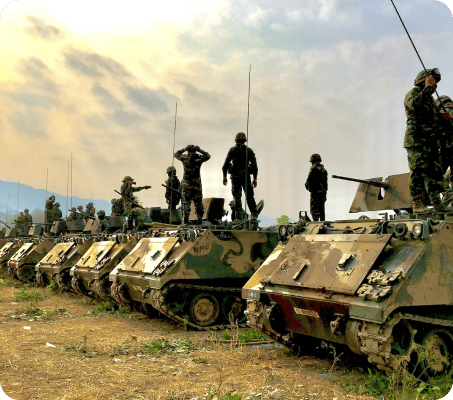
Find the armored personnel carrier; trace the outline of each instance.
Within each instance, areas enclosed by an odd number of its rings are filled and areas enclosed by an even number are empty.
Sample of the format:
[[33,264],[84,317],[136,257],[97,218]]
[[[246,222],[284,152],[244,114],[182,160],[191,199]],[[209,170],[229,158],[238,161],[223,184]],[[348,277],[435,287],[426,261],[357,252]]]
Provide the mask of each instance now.
[[143,303],[145,309],[149,311],[156,310],[172,319],[198,329],[213,329],[222,327],[229,322],[230,315],[240,322],[244,322],[245,303],[241,300],[241,288],[259,266],[268,256],[278,243],[277,228],[259,231],[239,230],[227,230],[222,226],[209,223],[216,220],[215,216],[222,216],[224,199],[220,202],[204,198],[205,212],[202,226],[195,226],[155,229],[151,237],[142,238],[134,248],[110,274],[112,296],[119,302],[130,306],[135,303]]
[[[59,226],[51,229],[57,233],[62,233],[59,237],[55,239],[56,244],[50,251],[35,267],[37,283],[41,285],[48,285],[53,279],[61,289],[72,289],[71,281],[70,270],[80,259],[98,238],[97,231],[99,220],[90,220],[86,223],[82,220],[76,221],[59,221],[60,225],[64,224],[64,227]],[[125,221],[125,217],[111,216],[107,217],[110,229],[113,232],[121,228]]]
[[408,174],[391,176],[383,182],[381,177],[360,183],[351,209],[357,211],[396,209],[397,214],[389,219],[387,214],[381,219],[357,219],[328,222],[304,222],[280,227],[281,242],[241,290],[243,298],[247,300],[247,324],[292,349],[302,348],[315,338],[346,345],[355,353],[367,356],[369,362],[384,370],[392,370],[396,364],[398,355],[411,354],[415,344],[427,345],[431,351],[438,355],[438,361],[423,367],[426,376],[435,376],[445,373],[450,366],[450,359],[453,354],[453,216],[446,214],[413,215],[407,185]]

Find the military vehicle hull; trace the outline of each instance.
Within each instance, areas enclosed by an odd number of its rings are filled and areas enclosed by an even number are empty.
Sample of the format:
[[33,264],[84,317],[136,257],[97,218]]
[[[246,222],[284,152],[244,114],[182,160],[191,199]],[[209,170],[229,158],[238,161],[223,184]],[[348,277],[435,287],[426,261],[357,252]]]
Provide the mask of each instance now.
[[109,280],[109,274],[127,255],[134,247],[137,243],[140,236],[131,234],[118,234],[104,240],[93,243],[86,252],[70,270],[71,280],[71,285],[76,292],[81,294],[88,295],[96,294],[103,299],[111,301],[113,300],[110,294],[110,289],[111,283]]
[[88,250],[94,242],[95,236],[78,236],[76,237],[67,237],[62,239],[62,242],[56,244],[46,256],[35,266],[36,276],[36,280],[40,285],[47,286],[53,279],[61,289],[72,289],[71,281],[70,270]]
[[247,301],[247,324],[290,348],[303,348],[312,337],[346,345],[354,352],[368,357],[368,361],[385,370],[392,370],[397,362],[397,356],[412,353],[415,344],[429,344],[442,361],[427,367],[425,373],[436,376],[446,372],[453,349],[453,222],[413,219],[384,221],[361,219],[328,223],[308,223],[300,234],[288,238],[280,244],[244,286],[242,295]]
[[11,239],[6,243],[4,244],[0,250],[0,269],[7,269],[7,263],[14,254],[21,248],[24,243],[24,240],[12,239]]
[[55,239],[46,237],[47,238],[35,239],[30,242],[23,244],[21,248],[11,257],[7,264],[9,273],[23,282],[33,282],[35,279],[35,273],[34,268],[55,245]]
[[158,311],[177,321],[199,329],[218,327],[229,322],[230,312],[234,319],[241,321],[244,317],[245,304],[240,297],[241,288],[277,244],[279,235],[275,232],[243,231],[235,231],[203,229],[186,229],[182,230],[163,231],[152,237],[143,238],[109,276],[112,283],[112,295],[118,302],[129,305],[142,302],[146,309]]

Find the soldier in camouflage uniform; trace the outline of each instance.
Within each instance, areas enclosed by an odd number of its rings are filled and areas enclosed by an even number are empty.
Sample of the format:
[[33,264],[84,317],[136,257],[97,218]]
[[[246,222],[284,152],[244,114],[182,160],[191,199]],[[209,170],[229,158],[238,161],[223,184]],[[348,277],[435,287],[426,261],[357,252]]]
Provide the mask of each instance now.
[[111,200],[112,206],[112,213],[111,215],[121,216],[124,215],[124,210],[123,203],[122,199],[113,199]]
[[62,212],[59,207],[60,207],[60,204],[58,202],[53,205],[53,206],[52,222],[62,219]]
[[125,225],[125,229],[130,230],[139,231],[147,228],[143,225],[146,223],[152,223],[153,221],[149,216],[146,210],[138,207],[134,207],[129,213],[127,217],[128,219]]
[[77,220],[83,220],[84,218],[84,212],[83,207],[84,206],[80,205],[76,207],[78,208],[77,209],[79,214],[77,216]]
[[45,206],[45,222],[48,223],[54,221],[52,220],[53,210],[53,205],[55,201],[55,196],[51,195],[46,201]]
[[72,207],[71,209],[71,213],[70,214],[67,218],[68,221],[74,221],[78,220],[78,216],[76,207]]
[[425,213],[433,211],[423,204],[423,194],[426,189],[435,211],[445,211],[449,210],[441,203],[440,194],[443,189],[442,171],[438,149],[441,129],[438,109],[432,96],[441,78],[439,69],[422,70],[417,76],[414,82],[415,87],[406,94],[404,101],[405,112],[407,119],[404,143],[408,156],[408,162],[410,171],[409,182],[409,189],[412,200],[414,213]]
[[94,206],[92,202],[89,202],[86,207],[85,213],[88,217],[89,216],[95,217],[96,214]]
[[15,221],[17,225],[18,224],[21,225],[25,223],[24,214],[23,212],[20,212],[19,217],[18,215]]
[[314,221],[325,221],[325,205],[328,188],[328,173],[321,162],[322,160],[320,154],[314,154],[309,158],[312,165],[309,171],[307,179],[305,183],[305,187],[310,193],[310,212]]
[[[245,218],[245,211],[242,207],[241,198],[242,194],[242,190],[244,190],[248,207],[249,207],[252,219],[256,219],[265,204],[262,199],[257,207],[256,200],[255,202],[253,188],[257,187],[257,180],[258,168],[255,154],[252,149],[244,144],[247,140],[246,135],[242,132],[238,132],[235,137],[236,145],[230,148],[228,152],[224,163],[222,167],[223,177],[223,184],[227,185],[227,173],[230,173],[232,187],[232,191],[235,207],[235,218],[241,220]],[[253,182],[251,182],[250,175],[253,175]]]
[[97,215],[100,222],[97,228],[97,233],[108,233],[109,231],[109,225],[108,221],[105,217],[105,211],[103,210],[101,210],[97,212]]
[[32,219],[33,221],[31,214],[30,216],[29,211],[28,209],[24,209],[24,222],[27,224],[32,224]]
[[[200,173],[201,165],[212,157],[208,153],[200,149],[200,147],[192,145],[188,145],[187,147],[180,150],[174,154],[175,158],[182,162],[184,167],[184,172],[181,184],[182,194],[183,221],[186,225],[189,221],[190,209],[191,202],[194,202],[196,212],[198,220],[197,223],[201,225],[204,212],[204,208],[202,202],[202,186]],[[187,155],[182,154],[187,151]]]
[[[444,177],[444,182],[443,203],[448,205],[453,199],[453,190],[450,186],[450,182],[449,177],[451,172],[447,175],[448,170],[453,168],[453,126],[448,116],[453,116],[453,102],[449,96],[442,95],[435,101],[441,115],[440,122],[442,128],[442,132],[440,140],[440,158],[442,170]],[[446,111],[448,115],[445,115]]]
[[134,198],[133,193],[139,191],[150,188],[150,186],[138,187],[132,187],[132,185],[136,183],[133,180],[130,176],[125,176],[122,182],[123,182],[120,192],[124,197],[122,197],[124,211],[126,215],[127,214],[129,213],[133,207],[135,207],[133,203],[126,199],[132,199]]
[[[172,166],[167,168],[168,179],[165,181],[165,185],[167,186],[165,194],[166,202],[168,204],[168,208],[172,210],[176,209],[181,199],[181,192],[180,194],[181,189],[180,187],[181,183],[176,175],[176,168]],[[171,190],[171,188],[175,190]]]

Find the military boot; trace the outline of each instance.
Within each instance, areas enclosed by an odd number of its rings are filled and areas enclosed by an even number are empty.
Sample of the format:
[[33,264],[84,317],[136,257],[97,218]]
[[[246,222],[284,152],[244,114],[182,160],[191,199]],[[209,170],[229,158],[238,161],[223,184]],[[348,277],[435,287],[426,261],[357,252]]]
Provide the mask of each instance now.
[[442,204],[441,197],[440,199],[440,194],[436,194],[438,195],[434,195],[430,196],[432,206],[434,207],[434,211],[437,212],[448,212],[452,210],[446,206],[447,205]]
[[411,211],[415,214],[421,214],[432,213],[433,210],[428,208],[427,207],[423,205],[422,196],[418,195],[419,196],[414,196],[412,199],[413,207],[413,211]]

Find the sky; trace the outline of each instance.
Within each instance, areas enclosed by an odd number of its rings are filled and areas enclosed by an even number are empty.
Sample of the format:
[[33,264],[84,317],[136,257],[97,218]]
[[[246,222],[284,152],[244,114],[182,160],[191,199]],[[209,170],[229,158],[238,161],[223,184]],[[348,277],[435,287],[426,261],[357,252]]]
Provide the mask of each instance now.
[[[139,193],[140,200],[148,207],[165,206],[163,183],[167,177],[166,168],[174,163],[181,178],[182,164],[173,158],[173,152],[191,144],[198,145],[213,157],[202,166],[203,196],[232,199],[230,184],[223,186],[221,167],[238,131],[246,132],[257,158],[259,170],[255,198],[265,200],[264,215],[275,219],[283,214],[297,221],[299,211],[309,210],[309,194],[304,188],[311,153],[319,153],[330,176],[334,174],[366,179],[408,172],[406,152],[402,146],[405,127],[403,100],[422,67],[390,1],[364,0],[176,0],[156,3],[142,0],[131,0],[126,3],[105,1],[1,0],[0,31],[0,145],[1,159],[0,180],[22,183],[64,195],[72,190],[74,196],[109,200],[115,197],[124,176],[131,175],[140,186],[151,185],[151,189]],[[453,96],[453,1],[419,0],[395,0],[396,5],[427,68],[439,68],[443,76],[438,88],[438,93]],[[330,178],[326,207],[327,220],[357,217],[348,212],[358,185]]]

